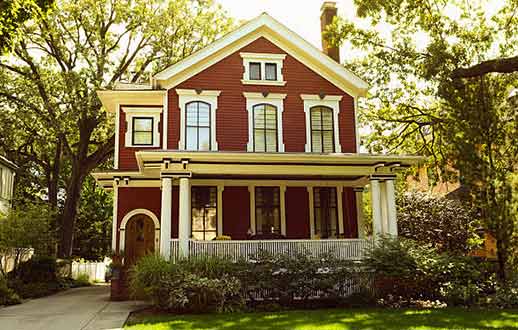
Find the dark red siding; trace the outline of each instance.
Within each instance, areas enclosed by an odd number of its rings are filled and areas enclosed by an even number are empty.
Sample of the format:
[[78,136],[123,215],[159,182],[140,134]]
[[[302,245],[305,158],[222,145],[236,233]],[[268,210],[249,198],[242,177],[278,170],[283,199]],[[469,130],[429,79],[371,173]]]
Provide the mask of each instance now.
[[[161,205],[161,193],[160,188],[134,187],[119,187],[118,190],[117,228],[120,228],[120,225],[125,215],[135,209],[144,208],[154,213],[160,221],[161,213],[160,215]],[[119,247],[119,235],[117,235],[117,250]]]
[[309,202],[308,192],[306,187],[287,187],[285,194],[286,212],[286,237],[292,239],[310,239]]
[[343,208],[344,216],[343,214],[344,220],[344,233],[346,238],[358,238],[357,212],[356,207],[356,197],[353,188],[344,187],[343,192]]
[[178,238],[179,224],[179,187],[177,186],[173,186],[172,189],[172,208],[171,213],[172,211],[171,218],[171,238]]
[[175,88],[217,90],[221,91],[218,101],[217,120],[217,139],[220,151],[245,151],[248,140],[248,115],[246,109],[246,100],[242,92],[261,92],[286,93],[288,97],[284,100],[283,129],[285,152],[304,152],[306,140],[305,133],[305,116],[302,99],[299,94],[316,94],[343,95],[340,107],[339,123],[342,152],[355,152],[356,145],[355,140],[354,104],[353,98],[291,56],[287,55],[283,65],[283,75],[287,84],[283,86],[265,86],[243,85],[241,81],[244,69],[240,52],[281,53],[287,53],[266,39],[262,37],[175,87],[168,91],[169,106],[168,127],[169,131],[168,140],[169,150],[178,148],[180,122],[180,111]]
[[233,239],[247,239],[247,233],[250,226],[250,204],[248,187],[238,187],[226,186],[223,192],[223,234],[229,236]]
[[160,117],[159,129],[160,133],[159,138],[160,147],[156,148],[136,147],[125,147],[125,136],[127,128],[125,114],[121,109],[119,120],[119,169],[126,170],[135,170],[139,168],[136,161],[135,152],[142,150],[148,150],[157,149],[161,148],[162,144],[162,130],[163,132],[162,123],[163,123],[162,114]]

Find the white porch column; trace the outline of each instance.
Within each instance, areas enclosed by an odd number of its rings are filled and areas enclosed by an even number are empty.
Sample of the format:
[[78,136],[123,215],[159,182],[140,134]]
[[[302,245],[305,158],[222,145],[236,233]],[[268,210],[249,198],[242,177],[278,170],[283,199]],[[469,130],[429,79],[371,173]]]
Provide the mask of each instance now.
[[189,252],[189,241],[191,234],[191,194],[190,179],[185,177],[179,178],[179,247],[179,251],[182,257],[187,257]]
[[160,254],[166,259],[170,259],[171,249],[171,225],[172,195],[172,178],[165,177],[161,179],[162,181],[161,204],[160,243]]
[[363,197],[363,188],[354,188],[356,204],[357,223],[358,231],[358,238],[365,238],[364,218]]
[[280,192],[280,225],[281,235],[285,236],[286,234],[286,211],[285,198],[286,186],[282,184],[279,188]]
[[336,187],[337,195],[337,202],[338,222],[338,229],[339,237],[343,237],[344,231],[344,220],[343,213],[344,215],[343,208],[343,186],[338,186]]
[[251,185],[249,187],[248,185],[249,195],[250,206],[249,204],[250,212],[250,230],[252,235],[256,235],[255,208],[255,186]]
[[398,236],[397,220],[396,207],[395,194],[395,190],[394,179],[390,179],[385,181],[386,188],[385,190],[386,194],[387,206],[388,233],[393,236]]
[[224,186],[222,185],[218,185],[217,188],[217,236],[219,236],[223,235],[223,196]]
[[372,211],[373,231],[373,237],[376,238],[382,235],[382,220],[380,200],[380,186],[379,179],[375,178],[370,178],[371,192]]
[[117,224],[118,212],[118,180],[114,180],[113,189],[113,208],[112,229],[112,251],[116,251],[117,236],[118,228]]
[[387,205],[387,198],[385,181],[380,181],[380,197],[381,217],[381,222],[382,232],[384,235],[388,233],[388,226]]
[[308,195],[309,214],[310,226],[310,237],[311,239],[315,239],[315,228],[314,209],[314,198],[313,189],[312,185],[307,187]]

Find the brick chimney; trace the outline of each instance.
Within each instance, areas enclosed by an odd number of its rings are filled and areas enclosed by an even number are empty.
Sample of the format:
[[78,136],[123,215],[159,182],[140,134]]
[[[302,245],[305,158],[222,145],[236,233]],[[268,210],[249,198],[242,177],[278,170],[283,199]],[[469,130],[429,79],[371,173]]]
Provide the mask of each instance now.
[[325,1],[321,8],[321,24],[322,42],[322,46],[323,52],[340,64],[340,59],[339,48],[335,46],[330,45],[327,41],[323,34],[327,26],[332,23],[333,19],[337,14],[336,2],[330,1]]

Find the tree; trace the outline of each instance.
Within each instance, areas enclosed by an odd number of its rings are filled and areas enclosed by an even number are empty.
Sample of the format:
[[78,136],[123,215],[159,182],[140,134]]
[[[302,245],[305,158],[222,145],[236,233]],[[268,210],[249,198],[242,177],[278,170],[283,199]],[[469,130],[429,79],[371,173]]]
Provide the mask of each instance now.
[[369,20],[371,24],[368,29],[342,19],[335,21],[328,34],[338,43],[346,41],[366,55],[347,65],[366,78],[373,86],[360,120],[369,124],[372,132],[366,142],[372,151],[398,151],[410,153],[421,153],[429,156],[429,167],[438,180],[458,180],[470,191],[471,204],[478,209],[485,227],[496,233],[500,278],[505,280],[513,236],[518,230],[517,200],[518,186],[512,183],[518,168],[518,144],[515,139],[518,128],[518,108],[514,97],[509,97],[518,84],[515,64],[518,51],[518,0],[508,0],[495,7],[495,1],[421,1],[401,0],[389,1],[355,0],[359,17]]
[[108,114],[102,107],[96,93],[98,89],[109,88],[123,78],[135,83],[145,79],[147,74],[174,63],[212,41],[230,28],[232,22],[220,8],[209,1],[114,0],[110,1],[96,0],[75,1],[65,0],[57,2],[56,8],[40,19],[27,22],[19,28],[25,37],[14,44],[12,56],[0,58],[0,98],[4,103],[3,115],[22,126],[11,125],[12,132],[1,129],[0,139],[15,143],[1,145],[5,152],[35,165],[31,170],[46,181],[48,200],[55,205],[59,195],[63,196],[60,218],[60,256],[68,256],[72,253],[73,237],[79,201],[84,180],[91,171],[111,156],[114,148],[114,135]]
[[18,35],[18,30],[21,24],[32,17],[38,17],[44,13],[49,8],[54,0],[4,0],[0,2],[0,52],[8,50],[14,40]]
[[476,218],[475,212],[464,205],[462,201],[450,199],[442,196],[434,196],[426,193],[416,192],[408,192],[398,196],[398,232],[399,236],[432,246],[440,252],[446,251],[454,253],[466,254],[477,242],[478,237],[475,232],[478,228],[479,224]]

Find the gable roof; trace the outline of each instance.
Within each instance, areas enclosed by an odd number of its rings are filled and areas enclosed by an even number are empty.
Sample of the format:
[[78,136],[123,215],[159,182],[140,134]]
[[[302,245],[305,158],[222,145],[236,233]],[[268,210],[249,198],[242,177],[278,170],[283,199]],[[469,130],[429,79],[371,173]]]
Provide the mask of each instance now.
[[365,95],[369,85],[353,73],[329,57],[317,48],[276,20],[266,13],[264,13],[249,21],[211,44],[158,73],[153,77],[157,84],[164,88],[170,88],[175,86],[207,68],[240,49],[258,38],[263,37],[285,50],[289,54],[353,97]]

